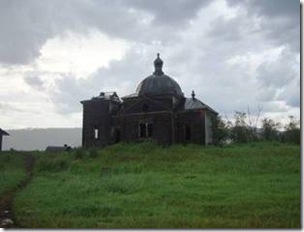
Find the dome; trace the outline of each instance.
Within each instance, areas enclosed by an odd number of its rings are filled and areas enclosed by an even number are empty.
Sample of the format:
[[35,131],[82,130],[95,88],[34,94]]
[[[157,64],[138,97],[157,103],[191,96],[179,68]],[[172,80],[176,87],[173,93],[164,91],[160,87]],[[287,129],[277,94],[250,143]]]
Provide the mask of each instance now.
[[157,58],[154,62],[155,70],[153,74],[145,78],[138,86],[136,91],[138,95],[148,94],[152,95],[165,94],[175,94],[183,96],[183,94],[179,85],[176,81],[167,75],[164,74],[162,70],[163,61],[160,59],[159,54],[157,54]]
[[159,94],[164,94],[171,93],[181,95],[183,96],[183,94],[180,87],[178,83],[170,77],[164,74],[160,76],[153,75],[149,76],[142,81],[137,88],[136,92],[139,94],[137,95],[150,94],[154,95]]

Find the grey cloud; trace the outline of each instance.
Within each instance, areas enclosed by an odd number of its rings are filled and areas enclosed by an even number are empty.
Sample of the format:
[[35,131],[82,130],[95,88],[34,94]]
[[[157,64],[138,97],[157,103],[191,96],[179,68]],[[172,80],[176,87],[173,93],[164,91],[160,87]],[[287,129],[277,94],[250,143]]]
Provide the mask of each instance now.
[[261,15],[274,16],[274,17],[283,15],[287,15],[291,17],[299,17],[299,15],[295,15],[300,13],[300,2],[297,0],[268,0],[264,1],[258,0],[226,0],[228,4],[232,6],[241,5],[246,5],[250,7],[249,9],[253,9],[257,14]]
[[1,30],[0,39],[0,61],[9,64],[25,64],[29,63],[40,55],[40,49],[47,40],[68,30],[85,33],[90,28],[96,26],[105,27],[105,30],[117,30],[120,24],[122,28],[134,21],[130,20],[126,20],[126,13],[123,13],[123,9],[116,9],[115,6],[111,7],[106,5],[103,6],[101,1],[97,3],[93,1],[85,1],[81,0],[69,1],[71,0],[63,1],[54,0],[52,1],[36,1],[34,0],[20,1],[11,0],[13,1],[0,1],[0,26]]
[[292,52],[286,49],[282,51],[277,61],[264,63],[257,69],[257,79],[259,82],[260,88],[259,93],[264,92],[272,93],[272,100],[277,100],[284,101],[288,106],[293,107],[300,107],[300,87],[299,83],[300,77],[299,71],[293,67],[297,64],[296,58]]
[[[65,0],[67,1],[53,0],[38,1],[32,0],[19,1],[13,0],[0,1],[0,26],[1,30],[0,39],[0,62],[8,64],[28,64],[40,55],[40,50],[47,40],[66,31],[73,31],[82,33],[86,33],[89,28],[97,28],[101,31],[111,36],[147,43],[157,40],[166,43],[173,38],[177,39],[175,32],[177,31],[176,24],[181,27],[187,20],[194,17],[200,8],[207,5],[210,1],[189,0],[169,1],[160,1],[157,3],[150,1],[146,1],[130,0],[126,1],[116,0],[108,1],[102,0],[98,1],[90,0]],[[141,23],[149,14],[154,16],[155,22],[162,22],[156,25]],[[137,8],[137,12],[133,13],[128,10]]]
[[0,1],[0,26],[1,30],[0,39],[0,60],[5,63],[26,63],[34,57],[39,56],[39,49],[35,49],[35,47],[39,47],[43,44],[46,37],[49,37],[40,31],[33,32],[35,25],[35,19],[31,20],[31,12],[30,8],[26,5],[19,4],[15,1]]
[[30,75],[29,75],[25,77],[24,78],[25,82],[32,87],[38,90],[42,90],[45,88],[43,87],[44,83],[39,76],[35,75],[36,74],[32,74]]
[[246,15],[240,15],[238,16],[230,19],[226,19],[222,16],[212,21],[212,26],[210,30],[208,35],[214,39],[216,39],[220,42],[224,41],[229,42],[235,43],[242,39],[244,39],[244,37],[254,36],[255,33],[260,33],[257,29],[254,21],[250,19],[246,19]]
[[[264,37],[265,30],[257,31],[252,26],[254,16],[244,14],[238,15],[233,19],[228,20],[220,18],[216,19],[211,15],[206,15],[214,29],[205,34],[194,33],[195,36],[187,36],[187,27],[183,27],[188,19],[196,17],[196,12],[208,3],[199,3],[195,1],[176,3],[175,8],[158,12],[170,6],[167,1],[154,2],[150,1],[84,1],[76,0],[75,4],[65,0],[60,10],[54,10],[58,3],[54,1],[50,2],[44,0],[43,4],[54,6],[47,11],[54,19],[50,21],[46,20],[47,26],[40,26],[36,28],[50,28],[50,37],[67,29],[76,30],[85,32],[86,28],[95,27],[114,37],[120,37],[130,40],[134,40],[134,45],[120,61],[112,61],[108,68],[101,68],[87,79],[76,79],[71,76],[64,76],[55,82],[56,88],[49,91],[50,97],[59,113],[64,114],[82,111],[80,101],[97,95],[101,91],[117,91],[120,97],[133,93],[141,80],[153,72],[153,62],[155,58],[156,48],[161,50],[161,55],[164,62],[164,71],[179,82],[184,93],[189,97],[193,88],[197,92],[197,97],[221,113],[232,112],[236,110],[246,110],[248,106],[252,107],[256,105],[271,102],[275,99],[276,93],[274,89],[278,87],[283,88],[289,83],[289,79],[276,78],[284,72],[288,77],[290,69],[288,58],[291,62],[295,61],[288,56],[280,60],[276,65],[270,64],[263,64],[259,70],[258,84],[249,78],[248,70],[238,65],[231,67],[226,64],[227,59],[238,55],[242,55],[251,51],[257,53],[262,52],[265,47],[274,47],[269,41],[270,37]],[[139,22],[140,17],[144,18],[146,13],[154,15],[155,19],[151,24],[143,25]],[[264,86],[264,92],[271,90],[264,100],[259,97],[259,90]],[[139,10],[140,15],[133,14],[128,12],[129,7]],[[153,39],[162,41],[160,47],[152,44]],[[26,81],[35,84],[35,80],[34,75]],[[39,51],[39,45],[34,45],[33,49]],[[183,38],[176,36],[182,30]],[[190,8],[183,13],[183,8]],[[176,17],[176,25],[172,20]],[[275,112],[275,104],[271,110]],[[45,17],[49,17],[47,12]],[[161,20],[165,24],[160,24]],[[275,25],[279,25],[278,20]],[[285,101],[290,101],[285,97]]]
[[131,49],[121,61],[112,61],[108,68],[101,68],[98,70],[87,79],[76,79],[71,76],[64,76],[56,81],[56,90],[50,92],[51,99],[58,112],[63,114],[67,114],[81,111],[81,106],[80,101],[85,100],[97,95],[101,92],[114,91],[121,97],[135,92],[138,85],[142,79],[152,74],[154,68],[153,66],[153,62],[156,57],[156,54],[151,52],[149,56],[139,53],[132,49]]
[[289,83],[279,95],[277,99],[282,100],[286,102],[286,104],[292,107],[300,107],[300,98],[301,100],[300,93],[300,85],[298,81],[296,80],[292,81],[294,82]]
[[131,0],[124,1],[121,2],[127,2],[131,6],[137,8],[143,9],[147,11],[152,13],[155,17],[155,21],[158,23],[173,24],[173,25],[182,24],[187,20],[195,17],[197,13],[202,7],[206,7],[212,0],[203,0],[205,1],[197,0],[176,0],[156,1],[158,2],[153,1]]
[[249,0],[245,1],[237,0],[225,0],[232,6],[241,6],[246,9],[248,15],[258,16],[256,17],[264,18],[260,26],[261,28],[261,32],[264,31],[268,36],[276,45],[280,45],[284,44],[288,45],[292,48],[294,52],[299,52],[300,48],[300,2],[296,0],[268,0],[264,1],[258,0]]
[[294,96],[289,96],[287,99],[287,104],[292,107],[298,107],[296,108],[300,107],[300,102],[301,104],[300,98],[300,94],[299,91],[296,95],[295,93]]
[[259,66],[258,70],[257,71],[257,78],[260,82],[262,86],[260,87],[274,87],[279,88],[287,85],[291,82],[298,78],[298,74],[296,70],[293,69],[293,65],[297,63],[296,58],[293,53],[292,53],[286,49],[284,49],[281,53],[276,61],[269,62],[265,62]]
[[250,2],[250,6],[255,7],[258,13],[262,15],[268,15],[269,17],[273,17],[285,15],[289,17],[298,18],[299,20],[300,8],[300,1],[296,0],[269,0],[265,1],[257,0],[252,0],[248,2]]
[[61,25],[57,25],[53,24],[54,20],[52,13],[53,8],[47,2],[35,1],[8,1],[0,1],[0,26],[1,30],[0,39],[0,58],[1,62],[9,64],[25,64],[31,62],[32,60],[40,55],[40,49],[47,39],[55,35],[55,27],[61,27]]
[[9,114],[13,112],[17,112],[20,113],[25,112],[24,110],[19,108],[19,107],[14,106],[13,104],[9,103],[0,102],[0,107],[2,115],[3,114]]
[[261,106],[262,108],[262,113],[279,113],[288,112],[288,107],[284,106],[282,106],[278,105],[276,101],[265,101],[267,102],[263,102]]
[[268,21],[268,20],[263,21],[263,23],[261,23],[261,26],[268,37],[274,44],[278,46],[285,45],[289,46],[295,53],[299,53],[300,51],[300,25],[299,21],[293,21],[289,19],[291,18],[287,18],[281,17],[283,18],[273,18]]
[[81,111],[81,106],[80,101],[85,99],[87,96],[86,92],[85,94],[86,87],[87,85],[85,81],[81,79],[78,80],[71,76],[64,76],[60,79],[56,80],[55,84],[56,86],[57,87],[49,91],[50,99],[53,103],[57,112],[61,114],[67,114]]

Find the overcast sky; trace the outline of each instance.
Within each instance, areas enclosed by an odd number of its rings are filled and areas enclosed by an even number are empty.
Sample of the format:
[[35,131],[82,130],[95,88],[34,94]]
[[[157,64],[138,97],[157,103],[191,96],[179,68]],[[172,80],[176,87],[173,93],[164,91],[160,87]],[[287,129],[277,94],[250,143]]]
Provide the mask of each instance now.
[[98,95],[100,91],[116,91],[120,97],[134,93],[140,81],[153,72],[153,62],[158,51],[164,62],[163,71],[179,83],[186,97],[190,97],[192,89],[196,92],[196,97],[223,115],[231,116],[236,111],[247,111],[248,106],[253,114],[258,107],[262,108],[262,116],[269,117],[279,120],[291,115],[300,118],[300,2],[296,0],[165,0],[161,1],[139,0],[23,0],[0,0],[0,127],[4,129],[62,127],[82,127],[82,106],[79,101]]

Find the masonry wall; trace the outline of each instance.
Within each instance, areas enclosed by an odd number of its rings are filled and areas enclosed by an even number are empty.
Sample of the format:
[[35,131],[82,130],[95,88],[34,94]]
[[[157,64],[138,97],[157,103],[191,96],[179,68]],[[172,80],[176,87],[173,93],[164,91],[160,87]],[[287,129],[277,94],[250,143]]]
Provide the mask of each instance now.
[[0,151],[2,151],[2,141],[3,137],[1,133],[0,134]]
[[[172,129],[171,118],[171,114],[168,110],[168,112],[146,113],[127,114],[123,117],[122,122],[123,133],[122,134],[122,140],[127,142],[142,141],[147,139],[156,141],[161,144],[172,144]],[[153,125],[153,132],[151,137],[145,138],[141,138],[139,131],[140,124],[144,124],[145,123],[149,123]]]
[[[170,107],[173,107],[173,98],[168,97],[163,100],[143,97],[128,100],[121,105],[121,103],[105,99],[94,99],[82,102],[83,106],[83,147],[100,147],[122,141],[127,142],[138,142],[146,140],[153,140],[160,144],[167,145],[175,143],[184,143],[207,144],[212,143],[212,136],[211,119],[212,115],[208,111],[203,109],[187,110],[179,110],[175,111]],[[142,137],[141,130],[142,123],[148,125],[152,131],[151,135]],[[98,138],[96,138],[96,130],[98,130]]]
[[[204,114],[205,116],[204,110],[197,110],[193,111],[185,111],[177,113],[176,120],[176,142],[179,143],[190,143],[201,144],[205,144],[205,124],[204,122],[205,118]],[[189,130],[190,132],[190,137],[189,134]]]
[[[107,145],[109,141],[111,122],[109,112],[109,101],[105,100],[91,100],[83,102],[83,134],[82,143],[84,147],[89,147],[96,146],[101,147]],[[95,130],[98,130],[98,138],[95,138]]]

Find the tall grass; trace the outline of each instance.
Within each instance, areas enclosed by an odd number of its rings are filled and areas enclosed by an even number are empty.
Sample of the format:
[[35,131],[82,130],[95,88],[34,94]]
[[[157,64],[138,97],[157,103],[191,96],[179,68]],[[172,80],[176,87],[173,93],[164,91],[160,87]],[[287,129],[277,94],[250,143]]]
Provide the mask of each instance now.
[[23,160],[23,156],[19,153],[9,152],[1,152],[0,155],[0,196],[6,192],[11,190],[16,187],[21,180],[25,178],[25,172]]
[[77,150],[69,153],[42,155],[37,162],[34,177],[28,188],[18,194],[15,203],[15,213],[20,224],[25,227],[62,228],[300,228],[300,146],[269,143],[260,143],[245,145],[234,145],[222,148],[214,147],[203,147],[195,145],[163,147],[158,146],[152,143],[140,144],[117,144],[101,150]]

